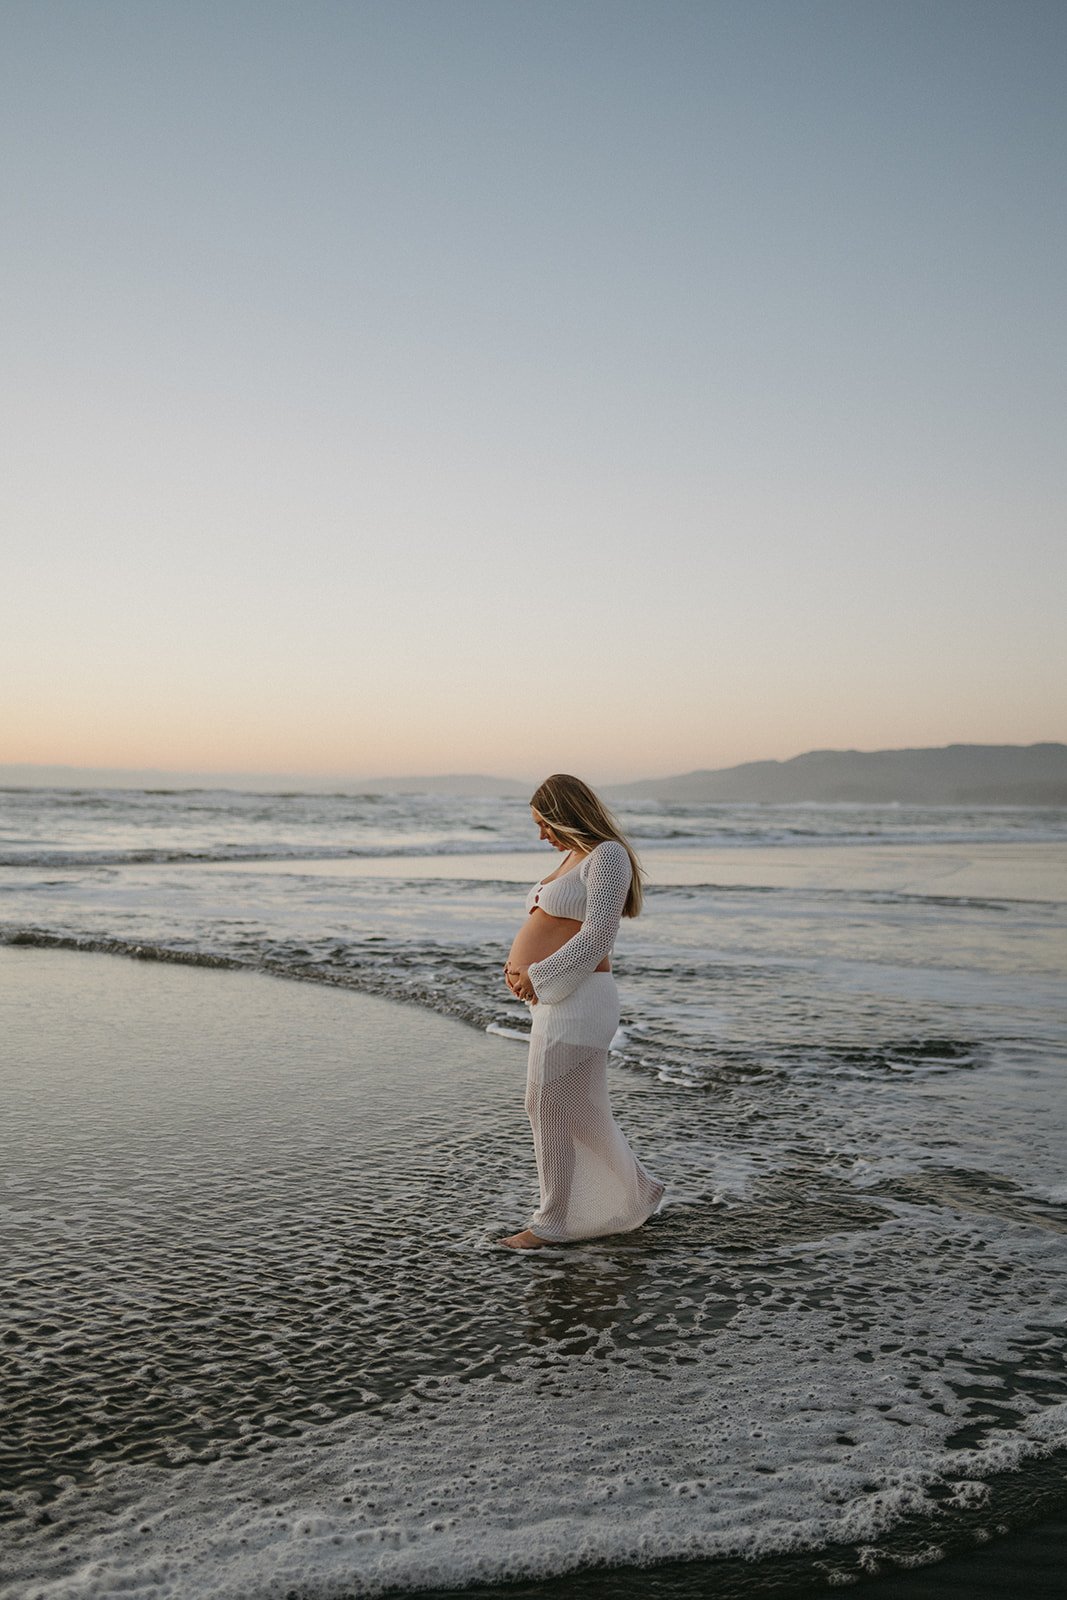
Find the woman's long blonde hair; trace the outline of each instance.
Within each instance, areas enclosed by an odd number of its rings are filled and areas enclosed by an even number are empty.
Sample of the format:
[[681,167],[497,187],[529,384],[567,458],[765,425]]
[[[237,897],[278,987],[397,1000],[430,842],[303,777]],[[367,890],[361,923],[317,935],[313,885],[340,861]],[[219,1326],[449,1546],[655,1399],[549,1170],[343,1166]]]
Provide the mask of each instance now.
[[567,774],[552,774],[537,788],[529,803],[556,837],[579,854],[586,854],[602,841],[613,840],[624,846],[631,863],[631,880],[622,915],[631,919],[640,913],[643,901],[642,879],[643,873],[639,860],[609,809],[590,787],[577,777]]

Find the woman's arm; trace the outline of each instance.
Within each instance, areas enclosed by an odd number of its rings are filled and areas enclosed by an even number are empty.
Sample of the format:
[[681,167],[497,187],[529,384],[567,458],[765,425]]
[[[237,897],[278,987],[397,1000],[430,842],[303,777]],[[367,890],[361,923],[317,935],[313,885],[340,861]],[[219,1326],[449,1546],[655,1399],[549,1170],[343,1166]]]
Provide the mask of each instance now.
[[559,1002],[575,990],[586,975],[593,972],[610,952],[616,938],[631,879],[630,859],[624,847],[614,839],[597,845],[590,856],[586,879],[587,895],[586,916],[579,931],[555,953],[528,967],[527,972],[537,998],[550,1004]]

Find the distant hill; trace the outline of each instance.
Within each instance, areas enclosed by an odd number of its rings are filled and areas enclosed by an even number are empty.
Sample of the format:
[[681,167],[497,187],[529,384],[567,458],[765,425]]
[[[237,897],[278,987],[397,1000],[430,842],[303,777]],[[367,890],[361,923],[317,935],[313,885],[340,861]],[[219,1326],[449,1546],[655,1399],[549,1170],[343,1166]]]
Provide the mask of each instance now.
[[177,771],[169,769],[144,769],[27,764],[2,764],[0,768],[0,787],[17,787],[72,789],[126,789],[150,791],[164,791],[194,789],[219,789],[266,793],[299,792],[317,793],[338,791],[350,787],[343,780],[290,774]]
[[612,794],[621,798],[647,797],[673,801],[794,803],[798,802],[891,802],[937,804],[1067,805],[1067,744],[1039,743],[1026,746],[966,744],[865,752],[854,750],[814,750],[784,761],[768,760],[611,787]]
[[525,781],[477,774],[371,778],[283,773],[186,772],[163,769],[94,768],[56,765],[0,764],[0,787],[156,790],[214,789],[266,793],[440,793],[449,795],[527,797],[535,785]]
[[[680,802],[900,802],[938,804],[1067,805],[1067,744],[1039,743],[1026,746],[966,744],[865,752],[854,750],[815,750],[784,761],[769,760],[605,787],[605,792],[620,799],[647,797]],[[0,765],[0,786],[29,787],[167,789],[209,788],[259,792],[348,793],[436,793],[449,795],[529,798],[534,782],[479,774],[424,775],[367,779],[286,774],[183,773],[163,770]]]

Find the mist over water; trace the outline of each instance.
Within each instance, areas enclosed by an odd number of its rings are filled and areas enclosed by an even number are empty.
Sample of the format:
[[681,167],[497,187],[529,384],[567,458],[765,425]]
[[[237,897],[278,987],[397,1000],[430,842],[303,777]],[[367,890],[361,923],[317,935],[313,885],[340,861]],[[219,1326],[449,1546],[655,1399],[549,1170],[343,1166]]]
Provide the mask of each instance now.
[[[546,1574],[594,1562],[752,1558],[722,1592],[768,1592],[794,1559],[829,1577],[931,1556],[997,1530],[1062,1494],[1067,1433],[1065,1104],[1067,905],[1034,871],[1067,837],[1065,812],[844,807],[646,807],[623,814],[651,877],[645,916],[624,925],[615,954],[624,1013],[611,1068],[615,1112],[643,1160],[670,1183],[664,1210],[637,1234],[515,1260],[492,1243],[528,1216],[536,1185],[521,1108],[525,1012],[503,990],[499,972],[530,882],[556,860],[534,849],[525,805],[422,797],[70,794],[0,796],[0,970],[6,1038],[0,1228],[14,1288],[4,1314],[10,1425],[0,1457],[10,1535],[28,1595],[100,1595],[119,1582],[164,1593],[332,1595]],[[152,969],[99,952],[151,957]]]

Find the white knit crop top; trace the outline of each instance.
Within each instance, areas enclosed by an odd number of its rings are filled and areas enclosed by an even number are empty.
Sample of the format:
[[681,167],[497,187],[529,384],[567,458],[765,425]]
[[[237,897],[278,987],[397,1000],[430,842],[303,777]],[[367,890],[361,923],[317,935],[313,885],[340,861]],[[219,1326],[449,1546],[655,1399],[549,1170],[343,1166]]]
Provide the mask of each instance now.
[[552,916],[584,921],[587,905],[587,888],[584,874],[590,857],[586,855],[579,865],[556,878],[541,881],[532,886],[526,901],[526,908],[528,913],[538,908]]
[[563,1000],[612,952],[632,875],[629,854],[618,841],[610,840],[598,844],[577,867],[548,882],[542,881],[531,888],[526,901],[528,913],[537,907],[554,916],[582,920],[581,929],[555,953],[529,966],[528,973],[538,1000],[551,1004]]

